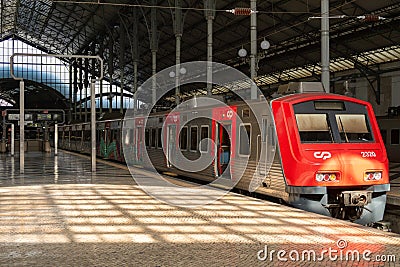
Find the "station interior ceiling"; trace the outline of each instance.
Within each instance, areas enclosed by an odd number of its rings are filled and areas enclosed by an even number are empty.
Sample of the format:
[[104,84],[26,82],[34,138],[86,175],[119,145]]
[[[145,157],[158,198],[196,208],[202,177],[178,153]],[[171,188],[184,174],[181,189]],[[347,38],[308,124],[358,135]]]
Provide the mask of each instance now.
[[[249,57],[239,57],[238,50],[243,48],[250,52],[250,16],[236,15],[226,10],[250,7],[250,1],[174,0],[156,0],[142,1],[120,0],[84,0],[80,1],[56,0],[1,0],[0,40],[17,39],[50,54],[77,55],[98,55],[104,59],[105,80],[123,87],[133,84],[136,77],[138,86],[152,76],[152,52],[156,51],[157,63],[157,71],[176,64],[176,36],[182,39],[180,58],[180,62],[201,61],[207,60],[207,18],[212,19],[213,27],[213,61],[230,65],[249,75]],[[400,2],[396,0],[368,1],[354,0],[330,0],[329,4],[330,56],[331,80],[347,80],[362,77],[371,77],[375,78],[384,73],[400,70],[400,64],[391,64],[389,68],[380,68],[382,64],[400,61]],[[257,1],[257,45],[266,40],[271,46],[265,50],[258,48],[257,60],[258,66],[256,82],[261,89],[267,91],[276,89],[279,84],[305,79],[319,81],[321,70],[321,0],[273,0],[269,1]],[[9,81],[3,79],[0,84],[0,90],[12,90],[17,86]],[[99,73],[99,65],[89,65],[90,73]],[[190,88],[182,91],[182,97],[189,97],[193,92]],[[341,77],[340,73],[347,70],[353,70],[349,75]],[[134,75],[134,62],[137,62],[137,76]],[[176,19],[181,12],[181,25]],[[40,103],[41,96],[37,96],[36,102]],[[19,96],[15,93],[15,101]]]

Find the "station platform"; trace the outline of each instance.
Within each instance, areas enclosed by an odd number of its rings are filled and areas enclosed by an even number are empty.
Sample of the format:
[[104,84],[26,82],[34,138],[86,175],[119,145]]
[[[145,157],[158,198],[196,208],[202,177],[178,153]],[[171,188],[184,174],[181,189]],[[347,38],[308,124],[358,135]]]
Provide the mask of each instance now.
[[138,187],[128,171],[115,165],[99,161],[95,175],[90,172],[90,158],[60,151],[58,156],[36,152],[26,153],[25,174],[19,175],[18,157],[1,156],[0,169],[2,174],[0,180],[0,266],[238,266],[398,266],[400,262],[400,235],[382,231],[296,209],[282,205],[233,193],[229,193],[214,203],[198,208],[185,208],[168,205],[149,196]]
[[389,177],[390,176],[391,189],[387,197],[387,203],[393,205],[400,206],[400,163],[390,163],[389,167],[390,171]]

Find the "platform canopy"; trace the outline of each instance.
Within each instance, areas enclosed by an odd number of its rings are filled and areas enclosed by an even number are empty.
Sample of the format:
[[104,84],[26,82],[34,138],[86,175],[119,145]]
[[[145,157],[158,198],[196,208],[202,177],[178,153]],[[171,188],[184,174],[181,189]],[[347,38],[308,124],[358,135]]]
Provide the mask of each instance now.
[[[157,35],[157,71],[175,64],[175,48],[174,15],[176,11],[175,4],[181,2],[183,21],[181,62],[186,62],[207,59],[207,28],[205,6],[206,1],[192,0],[169,1],[163,0],[142,1],[120,0],[82,1],[42,0],[1,0],[0,41],[12,38],[21,40],[48,53],[65,54],[93,54],[102,56],[105,61],[105,79],[132,92],[134,80],[134,61],[138,62],[138,84],[142,83],[152,75],[151,34],[151,11],[153,7],[156,11]],[[270,47],[264,51],[259,47],[258,62],[258,77],[256,81],[261,88],[277,88],[279,84],[306,78],[310,80],[320,80],[320,50],[320,32],[321,0],[300,0],[296,1],[274,0],[272,1],[257,1],[257,26],[258,46],[264,39],[270,43]],[[399,64],[394,64],[384,68],[379,68],[380,64],[400,61],[400,2],[391,0],[377,1],[352,1],[329,1],[330,9],[330,68],[333,73],[350,69],[355,71],[345,78],[353,78],[379,75],[385,72],[399,70]],[[233,1],[217,0],[215,6],[213,24],[213,61],[224,63],[249,73],[249,57],[239,57],[238,50],[244,48],[250,51],[250,16],[238,16],[225,11],[240,7],[249,7],[251,1]],[[134,33],[137,25],[138,35]]]

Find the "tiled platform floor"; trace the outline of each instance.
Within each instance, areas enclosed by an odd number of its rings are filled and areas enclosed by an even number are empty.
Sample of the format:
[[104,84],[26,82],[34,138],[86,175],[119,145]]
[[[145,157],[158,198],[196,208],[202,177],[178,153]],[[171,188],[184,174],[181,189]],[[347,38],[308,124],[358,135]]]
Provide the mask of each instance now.
[[[91,175],[88,159],[61,152],[56,160],[52,155],[27,153],[26,172],[20,177],[17,165],[13,170],[10,157],[0,161],[1,176],[0,199],[0,266],[208,266],[396,266],[400,266],[400,235],[384,232],[310,213],[273,203],[234,194],[229,194],[210,205],[193,209],[170,206],[147,195],[135,185],[128,171],[99,163],[97,174]],[[346,260],[346,252],[350,251],[368,254],[364,260],[360,254],[361,261]],[[268,248],[268,257],[264,260],[257,259],[264,256],[264,249]],[[376,261],[386,256],[386,263]],[[300,260],[292,261],[290,257],[296,258],[297,252]],[[313,252],[317,254],[313,262]],[[339,258],[333,261],[336,254]]]
[[390,178],[391,188],[390,192],[388,194],[388,198],[387,202],[390,204],[400,206],[400,163],[392,163],[389,165],[390,171],[390,175],[389,173]]

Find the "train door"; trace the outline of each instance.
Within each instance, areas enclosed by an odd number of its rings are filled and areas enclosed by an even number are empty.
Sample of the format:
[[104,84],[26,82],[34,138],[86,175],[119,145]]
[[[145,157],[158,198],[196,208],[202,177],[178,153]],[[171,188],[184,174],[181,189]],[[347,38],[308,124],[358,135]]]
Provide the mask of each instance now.
[[143,162],[144,136],[144,118],[137,118],[135,119],[135,123],[134,132],[135,130],[134,136],[135,140],[134,141],[134,158],[136,162]]
[[166,159],[166,164],[169,168],[173,166],[172,161],[173,163],[173,157],[174,157],[176,153],[176,149],[178,148],[178,142],[179,138],[177,134],[177,130],[180,122],[180,114],[178,113],[171,113],[166,117],[165,121],[164,132],[166,131],[166,135],[164,138],[166,146],[164,148],[164,152]]
[[214,171],[216,176],[219,177],[225,172],[227,173],[229,178],[230,178],[232,164],[232,160],[235,156],[235,145],[236,136],[235,131],[232,130],[236,128],[236,116],[233,115],[236,113],[237,108],[235,105],[230,107],[222,107],[214,108],[212,114],[214,122],[212,126],[212,138],[214,141],[214,147],[213,152],[215,157],[214,164]]
[[258,167],[258,171],[259,175],[266,175],[267,171],[266,169],[267,165],[266,163],[267,161],[267,133],[268,135],[267,128],[267,122],[268,124],[267,118],[262,117],[262,125],[261,134],[257,136],[257,159],[259,164]]
[[136,140],[135,147],[135,152],[134,154],[136,163],[137,162],[142,162],[143,160],[143,126],[139,126],[135,128],[136,133],[135,136],[135,142]]
[[167,132],[167,150],[166,157],[167,167],[172,167],[171,162],[172,157],[173,157],[176,152],[175,150],[176,146],[176,141],[175,143],[176,135],[176,125],[168,125]]
[[221,176],[224,171],[228,168],[230,162],[231,150],[231,144],[229,135],[231,134],[231,124],[225,123],[224,124],[216,123],[217,132],[216,139],[216,147],[217,157],[216,172],[217,176]]
[[274,128],[272,124],[273,122],[267,116],[263,116],[262,119],[261,134],[257,136],[257,150],[258,172],[259,175],[267,175],[268,169],[272,162],[273,158],[272,158],[275,154],[275,137]]

